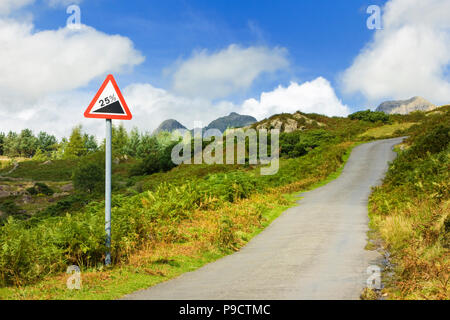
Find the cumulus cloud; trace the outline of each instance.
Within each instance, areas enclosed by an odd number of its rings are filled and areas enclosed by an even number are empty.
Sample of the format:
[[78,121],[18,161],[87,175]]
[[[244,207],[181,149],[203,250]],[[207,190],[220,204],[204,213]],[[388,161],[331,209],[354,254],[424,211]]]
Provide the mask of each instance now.
[[[35,133],[44,130],[59,137],[68,136],[72,127],[81,123],[87,132],[102,138],[104,134],[104,125],[96,119],[83,119],[83,112],[96,92],[82,88],[93,79],[97,79],[107,73],[114,73],[134,67],[143,61],[143,56],[133,47],[133,43],[126,37],[106,34],[84,25],[79,30],[65,29],[36,31],[32,23],[4,17],[0,21],[0,92],[0,126],[3,132],[10,130],[19,131],[24,128],[31,128]],[[231,44],[227,49],[213,53],[204,50],[196,52],[187,60],[179,63],[173,73],[173,90],[165,90],[146,83],[131,84],[122,91],[133,114],[133,120],[123,122],[127,128],[136,126],[142,131],[152,131],[164,120],[174,118],[189,128],[194,127],[194,122],[201,121],[206,126],[210,121],[234,111],[255,116],[260,119],[275,113],[298,111],[315,112],[330,115],[344,115],[349,111],[337,98],[329,82],[322,78],[300,84],[292,83],[286,88],[281,86],[270,92],[261,93],[260,100],[250,99],[240,104],[218,99],[246,89],[263,73],[273,73],[288,66],[287,51],[281,48],[253,47],[244,48]],[[3,12],[24,6],[32,1],[12,2],[5,0]],[[65,0],[41,0],[51,5],[64,4]]]
[[206,50],[197,51],[187,60],[179,63],[177,70],[173,74],[174,81],[173,86],[174,91],[182,95],[192,97],[202,97],[212,99],[225,97],[229,95],[246,89],[250,87],[254,80],[264,72],[273,72],[288,67],[288,62],[286,56],[288,51],[283,48],[251,47],[244,48],[233,44],[227,48],[218,52],[211,53]]
[[[108,73],[125,71],[132,68],[142,62],[144,58],[134,47],[130,39],[117,35],[109,35],[83,24],[80,29],[61,28],[57,30],[35,30],[32,20],[24,21],[13,17],[14,10],[20,9],[34,2],[33,0],[0,0],[0,7],[0,96],[0,125],[2,133],[9,130],[18,131],[24,128],[30,128],[36,132],[44,130],[60,137],[69,135],[71,127],[80,123],[84,123],[87,131],[102,136],[104,130],[98,123],[85,121],[82,113],[96,92],[80,89],[94,79],[102,77]],[[67,0],[41,0],[41,2],[53,6],[69,4]],[[80,3],[82,0],[71,0],[70,3]]]
[[145,131],[152,131],[163,121],[172,118],[180,122],[188,128],[193,128],[195,121],[200,121],[205,125],[217,118],[236,110],[239,107],[228,101],[221,101],[213,103],[208,99],[199,97],[195,98],[191,98],[174,94],[162,89],[153,87],[152,85],[144,83],[140,83],[130,85],[124,89],[124,94],[128,105],[132,106],[133,120],[126,124],[129,127],[136,126]]
[[72,127],[82,123],[85,128],[90,132],[104,137],[104,127],[97,123],[86,121],[84,120],[83,113],[93,96],[94,92],[88,92],[77,90],[43,96],[29,103],[18,100],[15,101],[13,106],[9,105],[0,105],[0,124],[1,132],[13,131],[18,132],[25,128],[29,128],[35,132],[44,131],[55,135],[58,137],[68,136]]
[[7,15],[13,11],[21,8],[34,2],[34,0],[1,0],[0,3],[0,15]]
[[[188,128],[193,128],[196,121],[200,121],[204,127],[214,119],[235,112],[254,116],[259,120],[276,113],[301,111],[306,112],[314,112],[331,116],[338,115],[344,116],[349,113],[348,107],[342,104],[335,94],[329,82],[323,78],[318,78],[312,81],[299,84],[294,82],[287,87],[280,86],[269,92],[262,93],[259,100],[249,99],[240,104],[236,104],[226,100],[213,102],[209,99],[184,97],[146,83],[136,83],[125,87],[122,91],[133,115],[133,120],[122,122],[128,130],[136,126],[142,131],[152,132],[163,121],[169,119],[176,119]],[[12,109],[6,108],[0,108],[0,126],[3,132],[10,130],[17,131],[23,128],[29,128],[37,132],[44,130],[59,137],[68,136],[72,127],[78,124],[83,124],[84,130],[100,138],[104,137],[104,124],[96,119],[83,119],[83,112],[96,92],[81,90],[73,90],[41,97],[31,104],[23,103]]]
[[262,119],[271,115],[279,113],[292,113],[298,111],[323,114],[330,116],[346,116],[349,112],[349,108],[340,101],[337,97],[334,90],[328,80],[319,77],[314,80],[300,84],[293,82],[287,87],[280,86],[270,92],[263,92],[260,97],[259,101],[255,99],[249,99],[244,102],[241,108],[242,113],[253,115],[258,119]]
[[242,104],[236,104],[226,100],[221,100],[216,102],[203,98],[191,98],[174,94],[163,89],[157,88],[145,83],[133,84],[124,89],[124,95],[133,113],[133,120],[126,123],[126,127],[136,126],[142,130],[152,131],[163,121],[170,118],[176,119],[188,128],[193,128],[195,121],[200,121],[205,125],[216,118],[227,115],[231,112],[237,112],[254,116],[259,120],[276,113],[301,111],[308,112],[314,112],[331,116],[346,116],[349,112],[349,108],[341,103],[327,79],[320,77],[312,81],[299,84],[294,82],[285,88],[280,86],[270,92],[262,93],[259,101],[252,99],[245,100]]
[[[83,124],[83,131],[93,134],[102,139],[105,133],[104,121],[84,118],[83,113],[94,96],[96,92],[88,90],[72,90],[43,96],[30,103],[21,103],[16,101],[14,108],[0,107],[0,132],[17,131],[26,128],[30,128],[36,133],[43,131],[53,134],[59,138],[69,135],[72,128],[79,124]],[[133,115],[133,119],[129,121],[113,121],[116,125],[122,122],[128,130],[136,126],[142,131],[152,132],[162,121],[172,118],[176,119],[189,128],[193,128],[194,122],[199,121],[205,126],[211,121],[219,117],[239,109],[239,107],[228,101],[222,101],[214,103],[206,99],[198,98],[188,98],[176,95],[146,83],[136,83],[123,88],[122,93]]]
[[402,99],[418,95],[425,97],[435,103],[448,103],[450,96],[450,77],[448,72],[450,65],[450,0],[391,0],[384,6],[383,23],[383,29],[376,31],[373,41],[366,45],[351,65],[342,75],[341,80],[345,93],[362,93],[370,102],[386,98]]
[[66,27],[56,30],[34,31],[34,25],[10,19],[0,19],[0,75],[0,94],[5,104],[8,98],[35,99],[43,95],[66,90],[71,90],[86,85],[93,79],[109,72],[119,72],[141,63],[144,59],[142,55],[134,49],[132,41],[119,35],[109,35],[84,25],[78,30],[72,30]]

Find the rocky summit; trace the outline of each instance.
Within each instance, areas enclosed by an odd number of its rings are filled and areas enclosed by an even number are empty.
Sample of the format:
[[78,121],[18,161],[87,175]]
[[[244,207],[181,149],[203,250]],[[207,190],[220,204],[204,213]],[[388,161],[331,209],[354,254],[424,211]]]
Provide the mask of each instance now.
[[380,111],[389,114],[408,114],[415,111],[429,111],[434,109],[438,107],[421,97],[413,97],[413,98],[406,100],[387,101],[382,103],[377,107],[376,111]]
[[163,121],[153,133],[154,134],[158,134],[158,133],[163,131],[172,132],[176,130],[182,129],[186,129],[186,127],[176,120],[172,119],[168,119],[168,120]]

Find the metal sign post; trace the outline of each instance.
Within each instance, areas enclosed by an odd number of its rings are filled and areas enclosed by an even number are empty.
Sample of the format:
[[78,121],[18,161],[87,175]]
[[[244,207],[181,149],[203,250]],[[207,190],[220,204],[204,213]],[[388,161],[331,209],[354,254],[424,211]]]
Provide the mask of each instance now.
[[105,264],[110,266],[111,262],[111,180],[112,134],[112,119],[127,120],[132,120],[132,115],[116,82],[112,75],[108,75],[92,101],[83,115],[87,118],[91,118],[106,119],[105,163],[105,221],[106,243],[106,249]]
[[106,131],[105,154],[105,220],[106,242],[106,250],[105,264],[110,266],[111,262],[111,165],[112,143],[111,144],[112,136],[112,119],[106,119]]

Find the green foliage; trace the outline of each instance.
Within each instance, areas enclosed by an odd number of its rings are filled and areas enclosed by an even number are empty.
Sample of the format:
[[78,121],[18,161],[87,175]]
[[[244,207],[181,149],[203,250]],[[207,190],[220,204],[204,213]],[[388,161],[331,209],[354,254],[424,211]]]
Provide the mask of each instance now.
[[121,156],[125,154],[126,154],[126,147],[128,144],[128,140],[129,140],[127,132],[122,123],[119,127],[113,126],[112,129],[112,151],[114,156]]
[[[42,162],[32,161],[28,161],[20,162],[17,168],[7,176],[15,178],[29,179],[37,181],[66,181],[71,180],[73,168],[75,167],[79,160],[71,159],[65,160],[51,160],[51,162],[44,164]],[[5,172],[9,171],[12,167],[8,167],[1,170],[1,171]]]
[[137,128],[136,127],[131,130],[127,143],[124,148],[125,154],[126,154],[132,157],[136,157],[138,152],[138,148],[141,142],[141,137],[139,132]]
[[27,188],[26,191],[31,195],[44,194],[42,195],[50,196],[54,194],[54,191],[44,183],[38,182],[36,182],[33,187]]
[[445,286],[449,276],[439,270],[448,270],[449,262],[450,236],[448,232],[448,203],[450,196],[450,143],[449,134],[450,130],[449,113],[439,117],[431,116],[426,118],[424,122],[412,128],[411,135],[407,142],[411,147],[399,152],[398,156],[391,164],[382,185],[376,188],[370,199],[371,217],[372,225],[381,235],[391,255],[392,262],[396,265],[395,274],[389,285],[394,289],[393,294],[395,299],[448,299],[448,290]]
[[70,211],[73,211],[81,208],[89,203],[90,199],[88,195],[81,193],[77,193],[66,197],[58,201],[54,204],[40,211],[33,215],[33,216],[29,221],[31,224],[39,222],[43,219],[51,217],[55,217],[64,215]]
[[64,151],[64,158],[69,158],[67,159],[79,157],[85,155],[87,152],[81,131],[81,126],[77,126],[75,127],[74,127],[70,136],[70,138],[66,147]]
[[46,154],[49,154],[57,148],[57,141],[55,137],[55,136],[47,134],[48,133],[40,131],[37,137],[38,149],[42,152]]
[[0,132],[0,155],[4,155],[5,153],[5,141],[6,137],[4,133],[2,132]]
[[[152,136],[148,134],[141,135],[135,129],[125,138],[124,130],[117,136],[116,145],[124,154],[139,158],[132,170],[135,175],[148,174],[152,175],[134,177],[122,182],[130,187],[126,195],[113,194],[112,202],[113,256],[114,262],[124,261],[130,253],[141,248],[144,243],[155,240],[171,243],[185,241],[185,236],[179,229],[179,223],[186,219],[192,219],[199,210],[219,210],[233,202],[248,198],[257,193],[267,193],[273,188],[280,187],[287,192],[297,190],[300,180],[302,189],[327,176],[341,167],[349,143],[342,143],[373,127],[380,126],[382,121],[356,121],[346,118],[330,118],[320,115],[307,115],[311,119],[326,125],[319,129],[283,134],[280,138],[282,159],[278,173],[271,176],[260,176],[260,167],[225,165],[183,165],[173,168],[170,157],[173,144],[167,135]],[[98,265],[104,258],[104,202],[92,201],[100,191],[96,184],[104,186],[104,153],[95,153],[76,160],[53,161],[45,166],[33,161],[22,162],[12,174],[21,177],[40,177],[35,180],[48,180],[41,177],[55,177],[62,180],[76,168],[73,174],[75,189],[87,191],[63,198],[24,222],[11,216],[0,230],[0,284],[24,284],[35,281],[47,275],[63,271],[70,264],[76,264],[84,268]],[[448,191],[440,165],[446,161],[441,152],[432,154],[433,159],[416,173],[405,165],[404,171],[409,171],[391,180],[412,188],[424,188],[437,198],[445,197]],[[228,215],[224,214],[218,222],[217,246],[222,250],[233,249],[237,243],[236,228]],[[443,176],[417,187],[412,181],[437,173]],[[116,175],[128,179],[129,168],[134,160],[121,167],[116,167]],[[424,148],[433,138],[424,139],[421,150],[427,155],[436,150],[432,147]],[[68,147],[63,140],[59,146],[59,154]],[[424,129],[415,127],[411,134],[413,140],[418,136],[414,132]],[[81,145],[87,150],[86,143],[88,139],[84,138]],[[442,130],[436,133],[443,140]],[[436,122],[428,128],[437,128]],[[392,203],[388,203],[388,208],[392,208]]]
[[36,137],[35,137],[30,129],[23,129],[19,137],[19,154],[25,157],[31,157],[35,152],[38,146],[38,141]]
[[83,136],[83,144],[87,154],[97,152],[99,148],[98,147],[95,137],[93,135],[89,135],[85,133]]
[[141,159],[145,158],[149,155],[156,152],[160,149],[160,146],[157,140],[156,136],[153,136],[147,133],[141,136],[140,143],[137,147],[136,150],[136,156]]
[[[154,187],[153,191],[147,191],[134,196],[114,195],[112,200],[113,230],[112,248],[114,263],[126,258],[127,253],[137,250],[146,241],[153,239],[175,242],[186,241],[177,228],[179,222],[190,218],[194,210],[203,209],[219,209],[227,203],[250,197],[253,193],[266,192],[268,188],[285,185],[309,177],[326,176],[341,165],[346,148],[341,146],[330,146],[325,148],[318,147],[302,158],[290,159],[283,163],[277,175],[271,176],[259,176],[259,168],[255,170],[208,174],[209,166],[181,166],[169,174],[182,180],[176,180],[174,184],[162,183]],[[0,281],[4,284],[23,284],[35,281],[49,274],[62,271],[70,264],[76,264],[82,267],[96,266],[104,257],[104,202],[92,202],[75,214],[64,214],[69,206],[61,202],[45,212],[38,213],[36,218],[25,221],[10,218],[0,230]],[[234,226],[224,217],[220,223],[219,247],[225,250],[232,249],[235,242]],[[234,169],[234,166],[210,166],[219,170]],[[186,170],[185,180],[182,173],[174,174]]]
[[235,249],[239,240],[236,234],[235,226],[233,224],[232,220],[227,216],[222,216],[222,218],[219,224],[219,233],[217,241],[218,241],[219,247],[225,250],[231,249]]
[[[175,143],[170,144],[164,147],[159,148],[159,145],[155,142],[156,143],[145,157],[141,160],[131,169],[130,174],[133,175],[140,175],[151,174],[159,172],[164,172],[168,171],[176,166],[171,159],[171,152],[173,147]],[[152,140],[156,141],[156,139],[152,137]]]
[[348,118],[352,120],[359,120],[371,122],[377,122],[379,121],[383,123],[390,123],[390,116],[387,114],[383,112],[367,110],[365,111],[359,111],[349,115]]
[[289,158],[293,158],[302,156],[306,154],[311,150],[323,144],[328,143],[336,137],[333,134],[323,129],[317,129],[304,132],[300,131],[296,131],[289,133],[283,133],[280,135],[280,139],[281,155]]
[[20,143],[17,133],[10,131],[5,138],[4,143],[4,154],[11,157],[19,156],[20,155],[19,148],[19,141]]
[[225,201],[232,202],[249,197],[249,196],[257,191],[261,192],[264,188],[262,179],[256,179],[258,178],[243,171],[238,171],[236,172],[222,173],[212,174],[205,177],[204,181],[199,182],[199,187],[202,193],[211,195]]
[[0,204],[0,211],[1,211],[7,216],[12,215],[16,215],[21,213],[21,211],[20,207],[18,207],[13,199],[7,199],[9,200],[2,201]]
[[47,157],[44,152],[40,149],[40,147],[39,146],[36,152],[32,158],[33,161],[42,162],[46,160],[47,158]]
[[416,142],[413,146],[409,154],[414,157],[424,157],[428,153],[434,154],[438,153],[447,148],[450,142],[450,125],[439,124],[436,128],[432,129],[431,131],[417,137]]
[[84,158],[73,171],[72,180],[75,189],[79,191],[90,193],[96,193],[103,192],[104,190],[105,169],[104,154],[102,153],[97,153],[93,156]]

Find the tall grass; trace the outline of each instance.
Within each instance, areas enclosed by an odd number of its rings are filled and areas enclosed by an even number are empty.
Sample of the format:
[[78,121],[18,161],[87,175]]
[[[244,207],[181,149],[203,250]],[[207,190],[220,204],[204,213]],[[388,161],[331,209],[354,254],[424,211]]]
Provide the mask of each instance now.
[[390,253],[395,272],[392,278],[387,279],[387,290],[393,299],[449,299],[450,249],[450,182],[450,119],[448,111],[445,117],[431,117],[429,121],[417,126],[407,142],[409,146],[406,150],[400,151],[399,155],[391,165],[382,186],[376,188],[370,199],[371,224],[379,233],[387,249]]

